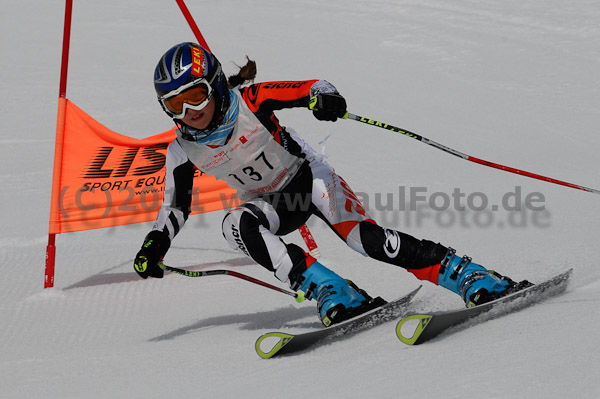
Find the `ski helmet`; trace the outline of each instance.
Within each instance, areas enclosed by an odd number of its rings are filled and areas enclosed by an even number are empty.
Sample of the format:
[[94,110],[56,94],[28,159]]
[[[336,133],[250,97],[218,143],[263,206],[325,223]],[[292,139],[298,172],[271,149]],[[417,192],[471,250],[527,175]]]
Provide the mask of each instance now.
[[216,99],[215,110],[211,123],[203,131],[211,131],[217,128],[221,122],[230,104],[230,97],[226,77],[217,58],[207,50],[196,43],[184,42],[174,46],[163,55],[156,66],[154,76],[154,84],[158,99],[164,111],[180,125],[187,109],[201,110],[212,98]]

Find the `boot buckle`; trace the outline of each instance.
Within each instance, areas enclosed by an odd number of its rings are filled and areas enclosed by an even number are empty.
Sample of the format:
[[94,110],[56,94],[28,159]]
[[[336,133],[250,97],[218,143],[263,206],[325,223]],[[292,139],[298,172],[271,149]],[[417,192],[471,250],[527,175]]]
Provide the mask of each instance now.
[[457,280],[458,277],[462,271],[467,265],[471,263],[472,259],[472,258],[465,255],[461,259],[458,264],[455,268],[451,276],[450,275],[450,279],[455,280]]
[[448,247],[447,252],[443,259],[440,263],[440,267],[439,272],[440,274],[444,274],[447,267],[449,263],[455,255],[456,254],[456,250],[450,247]]
[[317,287],[317,285],[313,282],[311,282],[308,289],[306,290],[305,295],[305,299],[310,300],[313,298],[314,292]]

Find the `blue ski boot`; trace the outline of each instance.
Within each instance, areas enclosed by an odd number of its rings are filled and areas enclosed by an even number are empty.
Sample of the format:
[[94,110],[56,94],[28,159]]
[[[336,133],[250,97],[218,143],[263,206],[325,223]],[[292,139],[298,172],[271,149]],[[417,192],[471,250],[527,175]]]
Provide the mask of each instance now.
[[314,261],[307,270],[303,272],[299,279],[292,285],[292,289],[305,291],[305,299],[316,298],[318,305],[318,311],[321,322],[327,327],[331,325],[348,319],[366,311],[380,304],[374,300],[364,291],[359,289],[352,283],[345,280],[341,277],[318,262]]
[[439,285],[461,296],[467,307],[472,307],[486,303],[533,285],[533,284],[525,280],[518,283],[509,278],[471,262],[471,258],[465,256],[461,258],[455,255],[455,250],[449,248],[447,255],[441,264],[438,280]]

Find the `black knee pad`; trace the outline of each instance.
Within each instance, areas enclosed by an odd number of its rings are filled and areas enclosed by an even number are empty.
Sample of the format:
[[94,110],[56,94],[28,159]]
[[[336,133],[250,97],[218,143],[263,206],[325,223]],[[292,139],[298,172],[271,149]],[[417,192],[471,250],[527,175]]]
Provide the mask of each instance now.
[[372,258],[408,269],[418,269],[428,267],[440,263],[447,252],[447,248],[438,243],[426,240],[420,240],[407,234],[393,230],[383,228],[376,224],[364,221],[360,223],[360,235],[364,250]]
[[417,248],[411,265],[406,268],[413,269],[420,269],[440,264],[446,255],[448,248],[438,243],[426,240],[417,240],[418,242]]

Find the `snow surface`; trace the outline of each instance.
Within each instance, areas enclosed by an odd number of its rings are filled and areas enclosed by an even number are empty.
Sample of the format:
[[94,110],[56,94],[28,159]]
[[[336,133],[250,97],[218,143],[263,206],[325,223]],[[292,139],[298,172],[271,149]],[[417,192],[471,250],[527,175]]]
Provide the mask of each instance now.
[[[350,121],[319,123],[305,110],[282,111],[279,118],[317,148],[326,134],[329,160],[354,189],[370,201],[369,210],[383,224],[454,247],[483,264],[518,279],[541,280],[573,266],[576,272],[568,292],[533,308],[445,336],[419,347],[406,347],[395,338],[393,324],[294,356],[263,361],[254,353],[254,341],[267,330],[302,331],[318,328],[314,301],[297,304],[281,294],[224,275],[197,279],[168,274],[163,280],[140,280],[130,267],[150,224],[59,235],[55,289],[42,290],[52,174],[64,1],[4,0],[2,15],[0,132],[2,227],[0,239],[0,398],[227,398],[238,397],[517,398],[600,398],[598,333],[600,292],[598,195],[528,179],[460,160],[409,138]],[[476,1],[408,0],[254,1],[228,0],[193,2],[187,4],[210,45],[230,74],[249,56],[258,61],[259,81],[323,78],[333,82],[347,99],[350,111],[414,131],[436,141],[481,158],[599,189],[598,161],[600,112],[600,8],[596,0],[492,0]],[[140,139],[170,129],[171,123],[156,104],[152,82],[153,69],[160,55],[173,44],[195,39],[175,3],[167,0],[107,0],[100,2],[74,2],[68,98],[111,129]],[[278,284],[272,275],[228,248],[219,231],[223,212],[193,217],[174,243],[165,261],[173,265],[198,269],[229,268]],[[415,288],[421,283],[404,270],[361,257],[342,244],[319,220],[309,223],[320,246],[323,262],[369,291],[390,299]],[[484,193],[492,206],[518,186],[523,195],[542,193],[545,211],[510,214],[501,208],[488,224],[489,211],[437,212],[427,207],[411,212],[399,212],[399,187],[424,189],[440,203],[458,187],[464,194]],[[415,300],[415,310],[460,308],[460,298],[427,282]],[[394,210],[380,210],[388,192],[394,199]],[[300,243],[298,234],[287,239]]]

